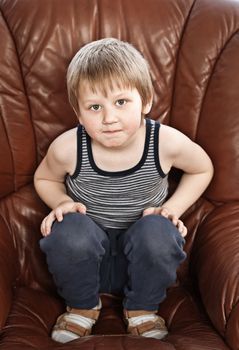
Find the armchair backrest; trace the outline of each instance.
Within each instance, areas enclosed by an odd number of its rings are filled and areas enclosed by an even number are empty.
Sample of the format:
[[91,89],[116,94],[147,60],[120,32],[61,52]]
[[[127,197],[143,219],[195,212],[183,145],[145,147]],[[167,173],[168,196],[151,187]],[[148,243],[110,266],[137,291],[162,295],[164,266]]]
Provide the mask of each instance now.
[[239,7],[237,2],[232,0],[173,0],[147,1],[147,6],[137,0],[107,0],[103,1],[51,0],[13,1],[0,0],[1,17],[0,22],[0,170],[0,209],[6,229],[13,239],[19,265],[19,282],[41,288],[49,287],[46,281],[46,268],[43,263],[38,247],[40,221],[47,209],[36,196],[32,184],[33,175],[37,165],[44,155],[51,141],[63,131],[76,125],[77,120],[67,100],[65,75],[68,64],[75,53],[80,47],[90,41],[105,37],[116,37],[134,44],[143,54],[149,62],[155,91],[154,104],[151,117],[176,127],[203,146],[212,158],[215,166],[215,176],[209,188],[204,195],[205,200],[217,205],[223,202],[238,200],[239,194],[239,125],[238,121],[239,105],[238,93],[239,89],[238,49],[239,41],[238,29]]

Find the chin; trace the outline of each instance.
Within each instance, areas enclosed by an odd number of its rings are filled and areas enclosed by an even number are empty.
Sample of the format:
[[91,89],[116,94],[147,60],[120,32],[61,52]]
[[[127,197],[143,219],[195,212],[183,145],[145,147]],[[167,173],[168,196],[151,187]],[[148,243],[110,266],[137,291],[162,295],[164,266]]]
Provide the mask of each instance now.
[[124,145],[124,141],[115,139],[113,141],[113,139],[111,140],[105,140],[102,142],[103,146],[107,147],[108,148],[118,148],[123,146]]
[[122,146],[122,143],[120,142],[107,142],[109,143],[105,143],[104,146],[108,148],[118,148]]

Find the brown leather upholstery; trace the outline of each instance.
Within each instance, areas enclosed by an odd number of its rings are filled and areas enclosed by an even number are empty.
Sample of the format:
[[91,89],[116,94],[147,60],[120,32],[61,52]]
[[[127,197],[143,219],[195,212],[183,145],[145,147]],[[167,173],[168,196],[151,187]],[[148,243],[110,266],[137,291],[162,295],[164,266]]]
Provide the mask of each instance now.
[[[172,350],[214,350],[239,349],[239,175],[239,9],[239,1],[232,0],[17,0],[0,0],[1,17],[0,22],[0,194],[0,348],[4,350],[63,349],[96,350],[129,349]],[[154,106],[151,117],[178,128],[204,147],[212,158],[215,166],[215,177],[203,197],[183,216],[189,230],[186,246],[188,258],[178,271],[178,283],[169,289],[167,298],[160,307],[160,315],[165,317],[170,333],[164,341],[125,335],[126,327],[122,319],[121,300],[107,295],[102,297],[104,307],[94,332],[97,336],[76,340],[70,344],[60,345],[49,338],[50,331],[60,313],[65,312],[62,302],[56,295],[55,288],[38,244],[40,237],[39,224],[49,209],[37,197],[31,181],[37,165],[44,155],[51,141],[62,132],[76,125],[77,120],[67,101],[65,78],[67,65],[78,48],[89,41],[110,36],[129,41],[141,50],[150,63],[155,92]],[[172,185],[177,182],[178,176],[176,172],[172,177]]]

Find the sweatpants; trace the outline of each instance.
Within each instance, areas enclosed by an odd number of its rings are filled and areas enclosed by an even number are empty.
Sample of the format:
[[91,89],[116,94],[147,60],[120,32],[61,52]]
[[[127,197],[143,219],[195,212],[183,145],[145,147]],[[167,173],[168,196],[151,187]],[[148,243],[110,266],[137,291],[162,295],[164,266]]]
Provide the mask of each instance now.
[[157,310],[159,304],[166,297],[166,289],[176,281],[176,271],[180,263],[185,259],[186,255],[183,250],[184,240],[175,226],[165,217],[158,215],[149,215],[142,217],[126,230],[120,230],[114,229],[104,230],[86,215],[78,213],[70,213],[65,215],[62,222],[55,222],[49,235],[40,240],[40,248],[46,255],[49,270],[52,274],[59,294],[65,301],[66,305],[74,308],[89,309],[94,307],[99,303],[99,293],[108,293],[123,296],[123,308],[130,310],[146,310],[150,311]]

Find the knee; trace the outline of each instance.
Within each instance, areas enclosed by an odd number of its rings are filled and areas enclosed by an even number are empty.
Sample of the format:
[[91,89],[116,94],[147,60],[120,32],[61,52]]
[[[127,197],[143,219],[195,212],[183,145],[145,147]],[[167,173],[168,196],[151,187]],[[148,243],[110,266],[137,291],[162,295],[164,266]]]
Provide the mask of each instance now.
[[160,215],[147,215],[138,220],[132,230],[135,235],[140,238],[141,241],[151,239],[155,240],[156,243],[158,241],[163,242],[167,242],[170,244],[171,240],[177,240],[181,243],[185,242],[183,238],[180,234],[176,226],[168,219]]
[[102,244],[103,236],[99,233],[98,236],[96,232],[97,226],[87,216],[79,213],[70,213],[65,215],[62,222],[57,222],[57,221],[53,224],[52,231],[49,236],[46,237],[41,240],[40,243],[41,250],[47,253],[52,252],[56,254],[63,254],[72,255],[72,258],[76,256],[82,259],[86,259],[98,253],[103,253],[104,250]]
[[158,240],[161,236],[165,235],[167,240],[168,233],[176,230],[175,226],[171,223],[171,221],[164,217],[160,215],[146,215],[148,216],[141,217],[136,223],[132,225],[128,232],[131,237],[133,237],[136,241],[140,238],[140,241],[148,240],[151,236]]
[[132,226],[127,238],[127,242],[125,247],[127,255],[131,251],[135,253],[133,254],[141,259],[149,259],[153,261],[161,260],[163,256],[168,257],[176,254],[181,259],[185,258],[185,253],[183,252],[183,248],[184,240],[175,226],[171,222],[171,221],[164,217],[159,215],[148,215],[141,218],[136,224]]

